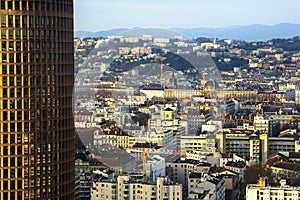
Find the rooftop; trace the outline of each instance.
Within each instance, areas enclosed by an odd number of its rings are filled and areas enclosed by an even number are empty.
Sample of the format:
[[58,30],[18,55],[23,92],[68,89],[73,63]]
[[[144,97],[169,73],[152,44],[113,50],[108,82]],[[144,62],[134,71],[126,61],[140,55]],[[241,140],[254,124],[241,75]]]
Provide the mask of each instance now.
[[239,168],[243,169],[241,168],[245,168],[246,164],[246,163],[242,161],[238,161],[234,162],[235,161],[229,161],[226,165],[226,166]]

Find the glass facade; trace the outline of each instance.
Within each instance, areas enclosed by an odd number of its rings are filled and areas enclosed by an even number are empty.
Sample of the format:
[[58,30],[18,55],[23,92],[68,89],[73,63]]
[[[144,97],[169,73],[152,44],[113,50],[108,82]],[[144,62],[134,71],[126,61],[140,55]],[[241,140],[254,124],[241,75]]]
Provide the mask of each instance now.
[[0,176],[0,199],[74,199],[74,127],[72,101],[74,77],[73,30],[73,0],[0,0],[1,31],[0,54]]

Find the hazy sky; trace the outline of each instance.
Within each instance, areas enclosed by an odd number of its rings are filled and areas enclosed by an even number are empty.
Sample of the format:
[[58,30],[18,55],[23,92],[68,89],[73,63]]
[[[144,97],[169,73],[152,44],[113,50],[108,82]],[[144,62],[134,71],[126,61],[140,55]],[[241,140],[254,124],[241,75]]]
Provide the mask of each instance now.
[[126,28],[139,27],[171,28],[176,27],[221,27],[239,25],[259,24],[272,25],[278,23],[293,23],[300,24],[299,4],[299,0],[75,0],[75,30],[83,30],[96,31],[124,27]]

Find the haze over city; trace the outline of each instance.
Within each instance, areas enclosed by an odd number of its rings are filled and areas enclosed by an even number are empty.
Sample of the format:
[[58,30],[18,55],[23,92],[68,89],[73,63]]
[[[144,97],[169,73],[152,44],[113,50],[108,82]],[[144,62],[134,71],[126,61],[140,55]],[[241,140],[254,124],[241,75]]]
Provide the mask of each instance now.
[[215,0],[209,1],[199,0],[190,0],[186,1],[176,0],[167,0],[163,1],[155,0],[150,1],[140,0],[120,1],[122,0],[106,1],[90,0],[86,1],[82,0],[75,0],[75,31],[81,30],[90,31],[95,31],[106,30],[120,27],[124,28],[143,27],[169,28],[180,27],[184,28],[205,27],[213,28],[243,25],[258,24],[271,25],[281,23],[287,23],[300,24],[300,21],[297,4],[299,2],[295,0],[277,1],[268,0],[264,1],[255,0],[251,1],[243,1],[233,0],[227,1]]

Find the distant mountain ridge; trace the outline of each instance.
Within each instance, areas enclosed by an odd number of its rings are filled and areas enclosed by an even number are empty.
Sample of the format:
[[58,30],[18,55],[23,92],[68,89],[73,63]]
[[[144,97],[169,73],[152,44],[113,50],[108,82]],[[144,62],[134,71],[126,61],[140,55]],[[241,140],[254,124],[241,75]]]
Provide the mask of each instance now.
[[[234,26],[219,28],[172,28],[168,30],[177,32],[191,38],[205,37],[209,38],[230,39],[243,40],[247,41],[268,40],[274,38],[290,38],[296,36],[300,36],[300,24],[280,23],[282,24],[277,24],[269,26],[267,25],[256,24],[243,26]],[[130,28],[118,28],[110,30],[94,32],[84,31],[75,31],[75,38],[84,37],[84,38],[91,37],[104,37],[116,35],[120,34],[120,33],[136,29],[137,28],[128,29]]]
[[131,29],[125,28],[117,28],[113,29],[110,29],[110,30],[94,32],[88,31],[75,31],[74,35],[76,39],[77,38],[82,37],[84,38],[93,37],[104,37],[116,35],[123,32],[130,30]]

